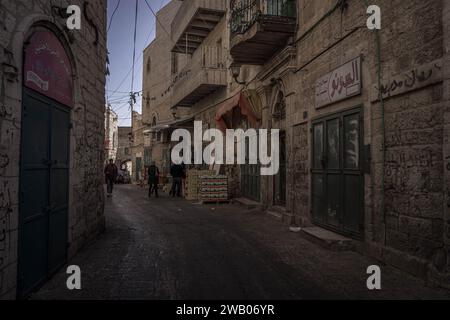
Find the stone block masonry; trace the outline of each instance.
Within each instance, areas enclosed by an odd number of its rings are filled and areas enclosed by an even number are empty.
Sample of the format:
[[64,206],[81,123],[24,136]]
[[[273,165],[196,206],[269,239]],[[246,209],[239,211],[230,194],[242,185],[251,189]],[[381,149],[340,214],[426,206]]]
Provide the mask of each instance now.
[[69,32],[66,28],[66,21],[52,11],[52,2],[44,0],[7,0],[0,3],[0,187],[0,298],[7,299],[16,298],[17,280],[19,213],[19,193],[22,92],[22,47],[31,30],[38,24],[55,31],[61,42],[65,44],[74,68],[74,106],[71,111],[69,196],[68,257],[72,257],[79,249],[104,229],[103,168],[105,92],[106,44],[106,1],[58,1],[57,5],[65,7],[70,4],[78,5],[82,10],[82,29]]

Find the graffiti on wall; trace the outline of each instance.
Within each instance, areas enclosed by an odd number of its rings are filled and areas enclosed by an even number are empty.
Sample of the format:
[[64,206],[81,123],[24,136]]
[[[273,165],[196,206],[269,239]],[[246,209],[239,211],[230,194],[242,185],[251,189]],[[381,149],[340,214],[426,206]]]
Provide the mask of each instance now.
[[3,267],[8,249],[9,249],[9,232],[11,228],[10,223],[10,217],[12,210],[12,206],[10,190],[8,181],[3,181],[0,186],[0,268]]
[[391,151],[386,154],[386,182],[389,189],[393,189],[399,192],[430,191],[434,186],[441,185],[435,180],[441,176],[435,174],[440,171],[442,162],[442,155],[440,151],[428,147],[423,149],[411,149],[404,151]]
[[293,170],[293,194],[295,198],[294,200],[296,204],[296,213],[305,215],[308,211],[307,209],[309,204],[309,183],[308,185],[309,177],[309,154],[308,131],[308,125],[305,124],[294,126],[293,132],[294,138],[293,157],[293,161],[289,162],[293,165],[292,172]]
[[373,86],[372,98],[372,102],[378,101],[380,90],[384,99],[409,92],[442,81],[443,78],[442,73],[442,60],[440,59],[418,67],[397,75],[391,77],[387,80],[382,80],[381,88],[377,85]]

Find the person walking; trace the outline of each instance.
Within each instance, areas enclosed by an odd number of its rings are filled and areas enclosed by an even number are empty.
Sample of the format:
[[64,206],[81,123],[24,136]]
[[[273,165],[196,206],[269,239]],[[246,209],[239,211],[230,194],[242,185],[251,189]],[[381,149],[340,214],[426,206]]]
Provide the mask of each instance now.
[[158,193],[159,175],[159,170],[154,161],[152,161],[150,166],[148,169],[148,173],[149,193],[149,197],[150,199],[154,192],[157,199],[159,197]]
[[107,196],[110,197],[112,196],[114,184],[116,180],[118,173],[118,169],[116,165],[114,164],[114,160],[110,159],[108,164],[105,168],[104,172],[107,185]]

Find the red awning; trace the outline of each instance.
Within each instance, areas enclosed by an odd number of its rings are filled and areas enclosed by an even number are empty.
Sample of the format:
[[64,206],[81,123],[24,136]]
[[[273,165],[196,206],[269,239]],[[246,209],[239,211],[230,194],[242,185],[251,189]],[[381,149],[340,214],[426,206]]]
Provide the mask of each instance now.
[[223,118],[227,113],[231,112],[234,108],[239,107],[242,115],[246,116],[250,123],[256,126],[260,119],[254,112],[246,96],[243,92],[239,92],[239,93],[227,100],[222,103],[219,107],[216,113],[215,120],[216,120],[217,128],[224,132],[228,129],[226,123]]

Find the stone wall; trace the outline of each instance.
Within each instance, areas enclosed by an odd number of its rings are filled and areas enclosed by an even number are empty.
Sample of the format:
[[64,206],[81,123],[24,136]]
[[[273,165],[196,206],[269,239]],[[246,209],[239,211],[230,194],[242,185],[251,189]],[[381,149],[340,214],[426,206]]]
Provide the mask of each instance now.
[[[330,1],[320,2],[305,0],[299,1],[300,21],[298,33],[296,71],[289,85],[295,93],[294,104],[288,117],[294,129],[294,136],[307,115],[309,128],[312,120],[358,106],[364,106],[364,143],[371,146],[372,167],[370,174],[365,174],[365,203],[364,242],[368,253],[413,274],[425,278],[430,269],[437,268],[442,270],[447,260],[448,248],[445,232],[448,222],[444,215],[445,194],[443,141],[448,138],[444,130],[445,112],[447,104],[443,98],[442,70],[443,44],[442,12],[445,1],[372,1],[382,9],[382,29],[380,33],[380,44],[381,58],[378,62],[376,35],[365,27],[367,15],[362,0],[347,1],[348,7],[342,11],[339,7],[315,25],[335,4]],[[315,83],[320,78],[356,56],[362,56],[363,94],[319,109],[315,109]],[[295,212],[307,225],[311,207],[310,182],[306,180],[302,183],[296,182],[295,194],[301,198]],[[294,175],[309,171],[310,155],[308,161],[301,160],[309,157],[302,153],[299,143],[295,142],[291,147]],[[383,118],[377,89],[378,63],[381,63],[384,113]],[[311,142],[311,135],[305,127],[303,140]],[[383,125],[386,150],[383,154]]]
[[[130,140],[130,135],[132,131],[131,127],[118,127],[118,142],[117,159],[117,163],[120,164],[125,161],[130,161],[131,159],[131,148],[132,146]],[[128,153],[126,151],[127,149]]]
[[[369,2],[380,6],[382,11],[382,27],[378,44],[376,33],[367,29],[365,0],[348,0],[345,9],[336,5],[336,1],[298,0],[299,21],[297,33],[290,45],[296,50],[296,56],[282,65],[286,49],[280,52],[263,66],[243,68],[242,80],[252,81],[254,73],[259,80],[248,85],[263,93],[265,127],[286,129],[288,137],[287,212],[292,211],[302,226],[311,226],[311,127],[312,121],[359,106],[363,109],[364,144],[371,147],[370,169],[364,176],[364,223],[363,246],[367,253],[420,277],[442,279],[448,274],[448,214],[447,185],[445,171],[448,164],[448,80],[441,82],[448,76],[448,1],[394,1],[382,0]],[[315,106],[316,81],[325,75],[359,55],[362,59],[362,94],[319,108]],[[272,119],[270,103],[278,92],[272,79],[281,79],[286,100],[287,123],[278,123]],[[273,184],[271,178],[262,178],[262,201],[269,210],[273,200]],[[378,94],[378,68],[380,64],[384,112]],[[387,151],[383,152],[383,136]],[[377,54],[379,45],[381,56]],[[436,280],[442,284],[449,282]],[[444,47],[447,52],[443,58]]]
[[[171,24],[182,2],[177,0],[173,0],[157,13],[158,19],[161,23],[156,23],[156,35],[155,39],[144,51],[143,93],[142,114],[143,122],[147,129],[153,125],[154,118],[156,125],[174,120],[170,106],[171,100],[171,93],[170,86],[172,82],[172,63],[173,55],[171,52],[173,46],[173,42],[170,35],[171,29]],[[151,158],[161,170],[164,166],[164,159],[167,146],[156,140],[159,136],[155,133],[150,136],[149,143],[144,147],[151,147]],[[181,68],[186,62],[184,55],[176,55],[178,67]]]
[[[63,31],[64,37],[63,42],[67,43],[74,59],[75,85],[75,105],[71,113],[72,128],[70,136],[71,144],[70,159],[69,224],[69,258],[104,228],[103,203],[104,122],[105,102],[104,93],[106,57],[106,1],[89,1],[87,16],[82,17],[82,30],[71,32],[72,42],[69,41],[68,33]],[[2,65],[0,69],[0,87],[6,89],[0,97],[0,298],[16,298],[16,288],[18,251],[17,246],[19,225],[18,221],[19,211],[18,207],[21,112],[22,88],[22,48],[26,33],[36,22],[44,22],[56,30],[64,30],[65,21],[51,13],[51,2],[43,0],[7,0],[0,3],[0,61]],[[4,63],[14,64],[19,73],[15,76],[10,73],[11,69],[6,67]],[[69,3],[82,5],[85,1],[75,0]],[[68,1],[58,1],[60,5],[68,5]],[[97,30],[98,42],[94,44]]]

